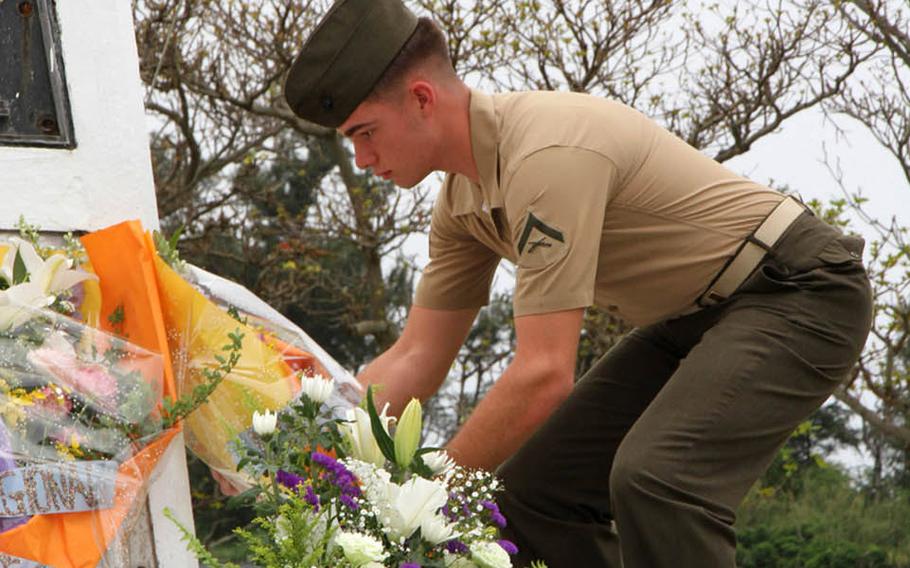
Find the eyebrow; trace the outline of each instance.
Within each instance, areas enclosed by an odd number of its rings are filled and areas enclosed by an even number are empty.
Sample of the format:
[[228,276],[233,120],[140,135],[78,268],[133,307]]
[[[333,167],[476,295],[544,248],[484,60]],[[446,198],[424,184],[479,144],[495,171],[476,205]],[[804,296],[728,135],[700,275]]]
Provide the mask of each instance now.
[[366,123],[361,123],[353,126],[344,131],[343,135],[349,138],[353,136],[356,132],[364,128],[373,124],[373,122],[364,122]]

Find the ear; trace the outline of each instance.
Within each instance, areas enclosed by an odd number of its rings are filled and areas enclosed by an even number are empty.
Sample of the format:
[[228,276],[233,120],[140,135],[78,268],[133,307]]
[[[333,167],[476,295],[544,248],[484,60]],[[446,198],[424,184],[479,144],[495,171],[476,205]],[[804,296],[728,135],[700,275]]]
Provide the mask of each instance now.
[[431,112],[435,106],[438,94],[435,87],[429,82],[424,80],[417,80],[410,84],[409,93],[413,101],[418,105],[421,112],[426,113]]

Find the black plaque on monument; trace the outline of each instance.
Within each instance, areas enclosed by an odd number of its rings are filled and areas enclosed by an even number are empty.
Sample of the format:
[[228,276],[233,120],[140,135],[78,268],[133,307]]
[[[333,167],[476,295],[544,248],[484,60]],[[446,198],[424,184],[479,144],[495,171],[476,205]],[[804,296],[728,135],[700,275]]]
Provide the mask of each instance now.
[[75,148],[75,143],[53,0],[0,0],[0,145],[33,146],[64,148]]

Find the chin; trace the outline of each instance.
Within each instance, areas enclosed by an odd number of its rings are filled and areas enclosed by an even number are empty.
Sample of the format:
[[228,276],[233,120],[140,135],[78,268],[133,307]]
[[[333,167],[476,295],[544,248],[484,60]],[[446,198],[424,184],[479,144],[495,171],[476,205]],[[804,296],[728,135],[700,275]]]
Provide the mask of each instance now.
[[411,189],[417,185],[421,182],[428,176],[430,172],[426,172],[421,175],[417,176],[412,176],[405,178],[401,178],[393,177],[391,181],[392,181],[398,186],[404,189]]

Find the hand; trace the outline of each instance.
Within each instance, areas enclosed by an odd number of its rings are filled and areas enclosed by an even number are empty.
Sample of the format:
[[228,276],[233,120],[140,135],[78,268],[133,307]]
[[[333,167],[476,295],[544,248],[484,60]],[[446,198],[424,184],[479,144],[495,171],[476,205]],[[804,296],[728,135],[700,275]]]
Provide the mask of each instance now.
[[234,482],[218,472],[217,470],[210,469],[213,478],[217,483],[222,494],[226,496],[236,496],[244,491],[243,487],[234,483]]

